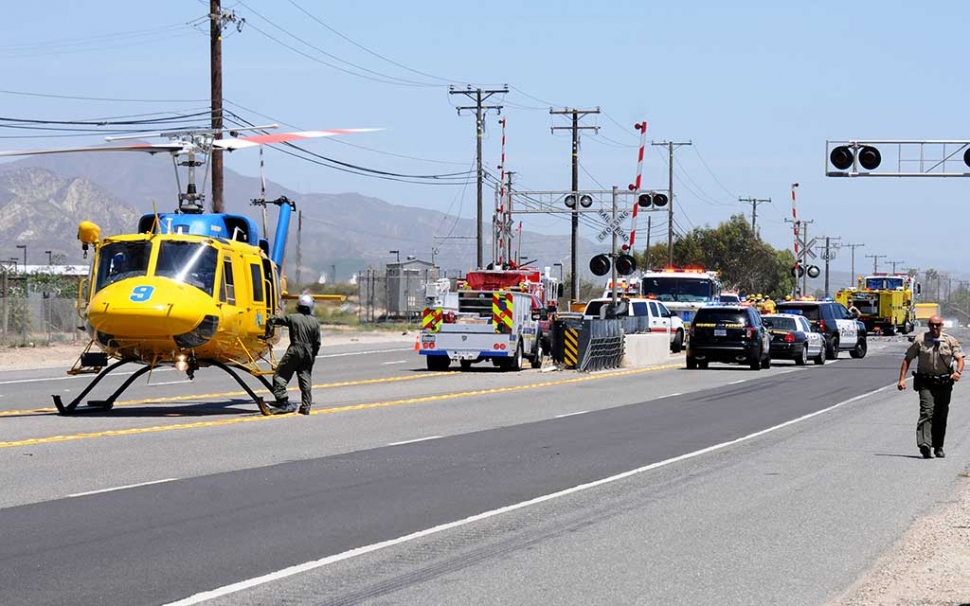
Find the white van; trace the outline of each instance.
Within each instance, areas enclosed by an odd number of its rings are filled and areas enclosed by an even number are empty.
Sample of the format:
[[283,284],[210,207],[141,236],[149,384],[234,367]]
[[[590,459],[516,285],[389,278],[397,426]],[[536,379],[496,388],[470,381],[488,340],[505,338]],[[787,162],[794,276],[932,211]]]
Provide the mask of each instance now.
[[648,317],[648,326],[651,332],[669,332],[671,352],[681,352],[684,343],[685,333],[682,319],[669,311],[661,302],[652,299],[617,297],[617,311],[612,311],[613,297],[591,299],[587,304],[583,314],[583,319],[601,319],[626,316],[633,317]]

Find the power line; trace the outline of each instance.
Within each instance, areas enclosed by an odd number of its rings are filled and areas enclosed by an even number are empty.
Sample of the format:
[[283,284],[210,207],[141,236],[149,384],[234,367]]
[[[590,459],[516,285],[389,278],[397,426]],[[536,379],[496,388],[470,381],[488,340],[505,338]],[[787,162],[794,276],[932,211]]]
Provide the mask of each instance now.
[[389,63],[418,75],[448,83],[460,82],[461,80],[443,78],[414,69],[386,57],[360,44],[346,36],[318,18],[298,4],[293,0],[288,0],[289,3],[309,17],[314,21],[341,38],[370,54]]
[[0,90],[0,94],[7,94],[12,95],[71,100],[99,101],[118,102],[147,103],[196,103],[203,102],[207,103],[209,99],[148,99],[126,98],[98,97],[70,95],[47,94],[21,91],[5,90]]
[[[350,143],[339,138],[329,138],[328,141],[334,143],[348,146],[379,154],[422,162],[463,166],[464,163],[418,157],[384,151]],[[269,120],[274,123],[282,124],[295,130],[302,131],[308,129],[294,125],[243,106],[230,100],[226,99],[225,102],[255,115]]]
[[[245,2],[239,1],[239,5],[244,7],[250,12],[281,32],[319,53],[334,60],[354,68],[381,78],[392,80],[397,82],[389,82],[403,85],[432,87],[442,85],[424,83],[388,75],[356,64],[334,55],[303,39],[277,24],[249,6]],[[349,74],[361,77],[366,77],[340,67],[312,57],[278,40],[255,26],[250,25],[260,33],[276,42],[319,62]]]

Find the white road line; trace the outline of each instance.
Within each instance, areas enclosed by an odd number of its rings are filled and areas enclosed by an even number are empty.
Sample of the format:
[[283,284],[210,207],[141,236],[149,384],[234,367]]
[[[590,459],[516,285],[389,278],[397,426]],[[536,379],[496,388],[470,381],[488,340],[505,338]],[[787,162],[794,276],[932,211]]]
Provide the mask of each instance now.
[[116,491],[133,488],[176,481],[179,478],[169,478],[160,480],[152,481],[141,483],[111,488],[97,490],[67,495],[69,499],[72,498],[91,495]]
[[[38,382],[46,382],[72,380],[86,379],[90,380],[90,376],[75,375],[71,376],[52,377],[33,379],[27,379],[4,381],[0,381],[0,385],[18,384]],[[131,371],[129,372],[118,372],[112,373],[112,376],[118,377],[131,375],[138,371]],[[174,371],[174,368],[156,368],[152,373],[170,372]]]
[[603,485],[736,445],[828,412],[886,390],[896,387],[896,382],[843,401],[826,408],[739,438],[669,459],[644,466],[612,476],[518,503],[482,513],[385,541],[357,548],[338,554],[282,569],[278,571],[197,594],[164,606],[190,606],[306,572],[318,569],[342,561],[462,526]]
[[177,384],[190,383],[193,382],[188,379],[181,380],[164,382],[152,382],[146,384],[150,387],[171,385]]
[[[0,385],[24,384],[29,383],[71,380],[88,379],[90,377],[82,376],[63,376],[61,377],[53,377],[33,379],[27,379],[4,381],[0,381]],[[333,358],[349,356],[367,355],[400,351],[412,351],[412,348],[397,348],[399,349],[378,350],[321,355],[316,358]],[[174,368],[163,367],[154,369],[152,373],[167,372],[171,372],[175,370]],[[130,375],[137,371],[129,372],[117,372],[111,374],[117,377]],[[400,363],[406,363],[405,360]]]
[[673,393],[658,397],[657,399],[664,398],[674,397],[678,396],[683,395],[682,392],[675,392]]
[[409,440],[389,443],[388,446],[394,446],[408,444],[436,439],[443,437],[437,434],[436,436],[431,436],[425,437]]
[[389,365],[404,364],[408,362],[405,360],[400,360],[399,361],[395,361],[385,362],[381,364],[383,365]]
[[563,418],[568,417],[585,414],[589,412],[588,410],[584,411],[580,411],[571,413],[557,415],[553,418]]
[[742,383],[747,381],[747,379],[741,379],[731,382],[727,383],[727,385],[733,385]]
[[316,357],[318,358],[330,358],[350,356],[365,355],[377,354],[401,351],[413,351],[413,347],[408,348],[403,348],[387,349],[366,351],[331,354],[321,354]]

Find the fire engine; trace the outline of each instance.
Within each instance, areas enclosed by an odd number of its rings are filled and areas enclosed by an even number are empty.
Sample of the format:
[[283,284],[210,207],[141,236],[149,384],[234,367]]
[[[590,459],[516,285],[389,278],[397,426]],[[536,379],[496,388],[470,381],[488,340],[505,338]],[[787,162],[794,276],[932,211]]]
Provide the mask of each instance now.
[[552,320],[563,289],[558,280],[530,268],[473,271],[468,273],[456,292],[450,290],[448,281],[431,282],[426,289],[427,307],[423,310],[421,331],[414,349],[426,358],[428,370],[446,371],[453,360],[465,371],[474,363],[487,360],[503,370],[520,370],[527,358],[533,368],[540,368],[550,345],[549,338]]
[[920,286],[913,275],[903,274],[874,273],[868,276],[860,277],[856,288],[842,289],[836,293],[836,300],[847,307],[855,306],[861,314],[858,319],[864,323],[869,331],[878,331],[885,335],[894,335],[897,331],[905,335],[915,329],[916,313],[915,301],[921,290]]
[[700,269],[686,269],[664,268],[643,273],[640,282],[640,296],[659,300],[673,313],[682,319],[685,327],[689,327],[692,318],[700,307],[717,303],[721,288],[719,272]]

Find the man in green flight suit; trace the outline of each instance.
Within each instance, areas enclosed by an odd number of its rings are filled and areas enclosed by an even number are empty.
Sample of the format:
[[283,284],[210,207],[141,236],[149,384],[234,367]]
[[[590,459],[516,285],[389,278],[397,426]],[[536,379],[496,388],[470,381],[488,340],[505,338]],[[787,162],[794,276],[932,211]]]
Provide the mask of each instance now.
[[321,346],[320,325],[313,313],[314,298],[308,294],[302,294],[298,300],[297,309],[298,313],[271,317],[267,323],[269,327],[286,326],[289,330],[290,343],[275,371],[273,379],[273,391],[276,401],[273,406],[284,412],[293,412],[297,410],[295,404],[291,404],[287,395],[287,386],[295,371],[302,397],[298,412],[304,415],[309,415],[312,404],[311,381],[312,368]]

